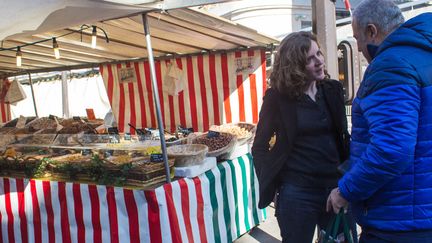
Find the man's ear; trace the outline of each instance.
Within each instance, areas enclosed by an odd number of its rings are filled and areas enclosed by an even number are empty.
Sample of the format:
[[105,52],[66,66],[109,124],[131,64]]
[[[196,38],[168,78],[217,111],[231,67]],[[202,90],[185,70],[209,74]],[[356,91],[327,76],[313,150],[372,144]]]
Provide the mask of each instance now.
[[368,24],[366,28],[366,33],[367,37],[372,39],[376,39],[378,35],[378,31],[377,27],[373,24]]

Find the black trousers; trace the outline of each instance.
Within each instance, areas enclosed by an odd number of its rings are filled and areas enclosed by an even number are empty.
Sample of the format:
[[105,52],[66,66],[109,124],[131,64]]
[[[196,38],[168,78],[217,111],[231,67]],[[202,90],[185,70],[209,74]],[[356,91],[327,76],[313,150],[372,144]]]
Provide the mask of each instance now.
[[[333,188],[311,188],[301,187],[286,183],[283,183],[279,189],[276,205],[276,215],[280,229],[283,242],[286,243],[308,243],[312,242],[315,230],[318,225],[318,229],[326,229],[326,228],[334,214],[333,212],[326,212],[326,203],[329,194]],[[357,237],[355,224],[352,217],[348,217],[350,222],[354,240],[356,243]]]

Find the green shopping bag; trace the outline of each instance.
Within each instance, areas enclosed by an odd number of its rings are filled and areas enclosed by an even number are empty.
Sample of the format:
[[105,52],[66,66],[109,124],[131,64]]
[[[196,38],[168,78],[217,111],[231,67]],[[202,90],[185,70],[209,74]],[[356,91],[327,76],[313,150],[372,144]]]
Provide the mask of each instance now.
[[[321,230],[319,237],[317,241],[319,243],[353,243],[353,240],[350,227],[346,218],[346,216],[343,209],[341,209],[340,212],[331,219],[325,231]],[[341,233],[338,232],[341,223],[342,221],[343,227],[343,232]]]

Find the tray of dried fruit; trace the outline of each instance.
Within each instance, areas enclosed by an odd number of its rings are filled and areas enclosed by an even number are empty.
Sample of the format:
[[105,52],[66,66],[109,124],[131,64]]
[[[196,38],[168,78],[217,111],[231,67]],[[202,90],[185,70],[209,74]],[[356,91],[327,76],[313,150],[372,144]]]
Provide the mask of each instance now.
[[37,131],[45,129],[56,129],[57,125],[57,122],[53,119],[46,117],[40,117],[42,118],[37,118],[26,124],[25,127],[31,130]]
[[237,145],[242,145],[251,140],[253,133],[246,128],[248,127],[236,124],[224,124],[219,126],[215,125],[214,125],[210,127],[210,130],[215,131],[227,133],[234,135],[237,139]]
[[[27,118],[25,126],[21,128],[11,127],[5,127],[0,130],[0,136],[4,137],[0,143],[0,147],[11,144],[26,145],[31,145],[45,147],[55,144],[68,145],[68,140],[74,142],[75,145],[81,143],[74,141],[77,140],[70,134],[94,134],[95,132],[94,128],[99,123],[89,124],[82,120],[64,119],[53,119],[46,117],[40,118]],[[101,139],[99,136],[93,136],[90,140]],[[57,137],[58,141],[54,141]],[[83,138],[89,140],[87,137]]]
[[16,142],[16,136],[12,134],[1,134],[0,132],[0,148],[4,148],[6,146],[15,142]]
[[57,133],[62,134],[76,134],[80,133],[91,134],[97,134],[96,128],[103,124],[103,121],[100,120],[86,121],[80,118],[81,119],[64,119],[59,123],[62,127],[62,129]]
[[208,146],[208,150],[207,155],[209,157],[216,157],[218,161],[222,161],[226,159],[232,151],[237,141],[236,136],[229,133],[210,131],[192,139],[192,144],[203,144]]

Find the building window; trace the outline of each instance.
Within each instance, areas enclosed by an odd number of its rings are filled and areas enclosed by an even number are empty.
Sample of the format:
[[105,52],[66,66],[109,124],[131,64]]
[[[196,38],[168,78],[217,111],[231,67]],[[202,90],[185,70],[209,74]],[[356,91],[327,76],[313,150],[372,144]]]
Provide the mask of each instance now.
[[303,21],[302,19],[301,24],[301,29],[312,27],[312,21]]

